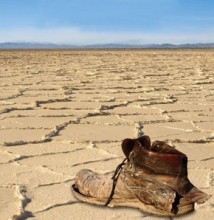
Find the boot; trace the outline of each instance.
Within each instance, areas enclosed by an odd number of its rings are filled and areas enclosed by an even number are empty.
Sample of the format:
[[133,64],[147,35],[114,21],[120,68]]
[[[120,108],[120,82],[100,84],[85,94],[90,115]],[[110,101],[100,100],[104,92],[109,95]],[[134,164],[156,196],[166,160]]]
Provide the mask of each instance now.
[[187,177],[187,156],[165,143],[166,142],[156,141],[151,146],[150,138],[147,136],[143,136],[137,139],[125,139],[122,143],[122,149],[126,157],[124,161],[119,165],[114,173],[99,174],[86,169],[80,171],[76,176],[75,183],[72,187],[72,191],[75,197],[80,200],[86,202],[99,205],[107,205],[112,207],[117,206],[122,206],[138,208],[145,212],[161,216],[175,216],[184,214],[194,211],[194,202],[203,203],[211,197],[204,193],[191,184]]

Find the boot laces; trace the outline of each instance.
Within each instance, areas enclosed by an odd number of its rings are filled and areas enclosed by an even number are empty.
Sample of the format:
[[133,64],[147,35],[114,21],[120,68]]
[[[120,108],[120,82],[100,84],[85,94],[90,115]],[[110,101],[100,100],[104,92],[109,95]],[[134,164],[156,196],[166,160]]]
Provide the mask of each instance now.
[[110,195],[109,196],[108,200],[106,201],[105,206],[109,206],[108,205],[111,201],[113,198],[114,193],[117,182],[118,179],[124,165],[126,164],[127,158],[126,158],[122,161],[123,162],[119,164],[116,169],[112,178],[113,180],[112,190]]

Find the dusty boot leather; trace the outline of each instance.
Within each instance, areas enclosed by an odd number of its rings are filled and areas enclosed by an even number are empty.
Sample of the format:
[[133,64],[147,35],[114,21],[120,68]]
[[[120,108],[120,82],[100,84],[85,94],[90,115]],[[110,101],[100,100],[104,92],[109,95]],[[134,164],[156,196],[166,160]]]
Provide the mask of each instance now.
[[99,174],[87,169],[82,170],[76,175],[75,182],[72,188],[73,193],[77,199],[86,202],[99,205],[118,206],[124,206],[138,208],[146,212],[162,216],[171,216],[180,215],[194,211],[194,202],[202,203],[206,201],[210,196],[204,193],[191,184],[187,177],[187,156],[165,143],[166,142],[156,141],[151,146],[150,138],[147,136],[143,136],[137,139],[125,139],[122,143],[122,149],[126,157],[126,160],[118,166],[115,172],[103,174]]
[[203,203],[211,197],[194,187],[188,178],[187,166],[188,160],[187,156],[164,142],[160,141],[156,141],[150,146],[150,140],[148,136],[144,136],[137,139],[125,139],[122,144],[123,150],[127,158],[131,158],[130,159],[135,166],[139,175],[145,174],[147,173],[150,177],[155,179],[159,182],[166,186],[173,188],[179,195],[199,204]]

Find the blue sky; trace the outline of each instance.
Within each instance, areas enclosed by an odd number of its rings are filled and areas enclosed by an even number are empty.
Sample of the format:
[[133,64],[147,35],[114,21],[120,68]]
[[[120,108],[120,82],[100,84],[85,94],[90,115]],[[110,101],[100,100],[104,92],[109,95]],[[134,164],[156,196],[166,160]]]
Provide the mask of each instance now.
[[143,44],[156,43],[181,43],[214,42],[214,0],[0,0],[0,42],[17,41],[44,42],[76,44],[115,43],[139,43]]

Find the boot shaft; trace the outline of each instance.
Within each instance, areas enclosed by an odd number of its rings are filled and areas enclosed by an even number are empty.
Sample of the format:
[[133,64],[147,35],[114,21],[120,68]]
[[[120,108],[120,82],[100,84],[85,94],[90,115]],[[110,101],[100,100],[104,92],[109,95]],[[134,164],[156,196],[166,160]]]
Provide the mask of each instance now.
[[128,160],[129,165],[125,167],[128,171],[132,166],[132,171],[139,179],[139,183],[141,177],[146,175],[148,179],[148,177],[161,184],[171,188],[177,192],[181,196],[198,203],[202,203],[211,197],[203,192],[199,190],[189,181],[188,176],[187,168],[188,160],[187,156],[169,145],[162,141],[155,141],[151,146],[150,138],[147,136],[143,136],[137,139],[125,139],[122,144],[122,149]]

